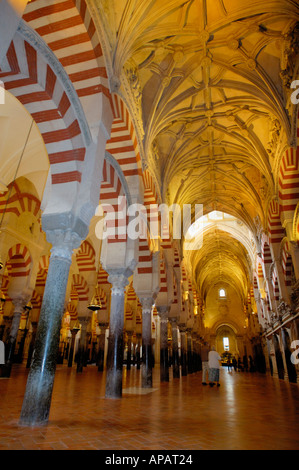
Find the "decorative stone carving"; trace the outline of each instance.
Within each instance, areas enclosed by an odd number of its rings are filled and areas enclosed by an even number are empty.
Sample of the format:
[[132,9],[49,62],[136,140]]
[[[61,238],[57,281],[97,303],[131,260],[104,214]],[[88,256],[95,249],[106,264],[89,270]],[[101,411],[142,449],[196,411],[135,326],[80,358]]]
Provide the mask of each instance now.
[[295,27],[288,32],[284,37],[284,44],[282,52],[281,63],[281,71],[280,76],[286,89],[290,91],[290,86],[293,79],[294,69],[296,62],[296,57],[298,52],[299,44],[299,23],[297,23]]
[[285,301],[281,301],[277,308],[279,317],[281,320],[284,316],[288,315],[290,315],[293,313],[292,309]]
[[71,261],[72,255],[74,249],[79,247],[82,241],[78,234],[70,230],[62,230],[58,229],[56,230],[46,231],[47,239],[52,245],[51,254],[52,257],[69,259],[67,260]]

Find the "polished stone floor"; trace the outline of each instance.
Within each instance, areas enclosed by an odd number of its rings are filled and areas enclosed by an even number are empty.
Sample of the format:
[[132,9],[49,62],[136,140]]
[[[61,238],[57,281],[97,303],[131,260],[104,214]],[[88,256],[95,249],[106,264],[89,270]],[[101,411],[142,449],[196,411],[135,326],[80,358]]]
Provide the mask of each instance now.
[[36,428],[19,427],[18,423],[28,372],[24,366],[15,365],[10,379],[0,379],[0,450],[222,450],[299,450],[299,386],[256,373],[230,372],[223,368],[221,372],[221,387],[201,386],[201,371],[178,379],[172,379],[171,371],[169,383],[159,383],[159,368],[154,369],[153,389],[146,391],[140,388],[140,372],[133,367],[129,373],[124,367],[123,376],[123,399],[105,399],[105,373],[98,373],[96,366],[88,366],[81,374],[77,374],[75,367],[58,366],[56,374],[49,422],[47,426]]

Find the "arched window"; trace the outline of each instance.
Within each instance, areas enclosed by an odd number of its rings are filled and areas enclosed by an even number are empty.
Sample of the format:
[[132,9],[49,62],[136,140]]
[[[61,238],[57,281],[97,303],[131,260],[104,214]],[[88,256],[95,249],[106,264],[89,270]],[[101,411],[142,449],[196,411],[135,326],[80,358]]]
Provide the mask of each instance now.
[[227,337],[223,337],[223,342],[224,350],[227,351],[229,350],[229,338]]
[[226,290],[224,288],[220,288],[222,289],[219,289],[219,297],[222,298],[226,298]]

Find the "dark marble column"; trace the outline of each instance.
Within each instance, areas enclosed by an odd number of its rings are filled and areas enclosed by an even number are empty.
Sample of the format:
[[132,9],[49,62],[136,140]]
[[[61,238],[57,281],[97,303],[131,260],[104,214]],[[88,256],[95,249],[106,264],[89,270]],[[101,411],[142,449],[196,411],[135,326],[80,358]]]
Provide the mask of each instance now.
[[105,398],[122,398],[122,376],[123,360],[124,342],[123,337],[124,331],[124,309],[125,287],[128,283],[128,277],[121,272],[109,273],[108,281],[112,284],[110,310],[110,317],[109,334],[107,360],[106,389]]
[[38,322],[31,322],[31,327],[32,329],[30,342],[28,350],[28,355],[27,359],[26,368],[29,368],[31,364],[32,357],[34,349],[35,342],[36,336]]
[[23,362],[24,348],[26,339],[28,332],[28,328],[24,328],[21,332],[21,338],[20,343],[17,354],[15,358],[15,362],[20,364]]
[[99,336],[99,341],[97,357],[97,361],[98,371],[101,372],[104,370],[105,346],[106,330],[109,326],[108,322],[107,324],[99,324],[99,326],[101,330],[101,332]]
[[0,367],[1,373],[0,372],[1,377],[10,378],[13,361],[15,348],[21,317],[28,299],[25,299],[22,297],[19,298],[13,299],[14,311],[8,340],[5,346],[5,364]]
[[77,359],[77,372],[80,373],[83,371],[83,368],[86,364],[86,344],[87,328],[89,320],[89,316],[85,315],[87,316],[79,318],[78,319],[81,325],[81,334],[78,348]]
[[193,372],[193,358],[192,343],[192,339],[190,330],[188,330],[187,333],[187,370],[188,374],[192,374]]
[[172,329],[172,362],[173,374],[173,378],[180,378],[179,360],[178,351],[178,331],[177,322],[176,318],[171,318],[170,321]]
[[169,375],[168,352],[168,319],[169,307],[165,306],[161,306],[157,308],[157,310],[160,317],[160,378],[161,382],[169,382]]
[[136,336],[136,351],[135,349],[136,358],[137,370],[140,370],[141,366],[141,359],[140,355],[141,341],[142,335],[139,333],[137,333]]
[[72,367],[73,363],[74,355],[75,342],[76,336],[79,330],[79,328],[73,328],[71,331],[71,342],[68,359],[68,367]]
[[142,388],[152,388],[152,307],[154,302],[152,298],[139,298],[140,302],[142,306]]
[[127,344],[127,362],[126,367],[127,365],[127,370],[130,370],[131,368],[131,364],[132,346],[132,339],[133,331],[127,331],[127,337],[128,335]]
[[182,326],[180,326],[181,342],[181,372],[182,376],[187,376],[187,343],[186,332],[186,328]]
[[66,291],[73,250],[80,245],[81,240],[76,233],[69,231],[56,230],[52,232],[47,232],[47,237],[52,246],[50,261],[38,326],[35,344],[35,348],[32,362],[28,377],[24,399],[20,419],[20,425],[37,426],[47,424],[49,416],[57,359],[60,337],[61,322],[63,314]]

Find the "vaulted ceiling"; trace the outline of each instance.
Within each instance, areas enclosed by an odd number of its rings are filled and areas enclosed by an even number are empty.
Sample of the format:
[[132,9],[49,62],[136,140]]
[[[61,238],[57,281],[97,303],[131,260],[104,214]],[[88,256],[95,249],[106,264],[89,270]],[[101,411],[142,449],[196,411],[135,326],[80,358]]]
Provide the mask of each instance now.
[[[288,112],[289,96],[285,90],[288,85],[289,62],[295,53],[291,46],[292,33],[299,19],[299,7],[297,1],[285,0],[263,2],[259,0],[162,0],[90,0],[96,11],[98,28],[101,32],[111,86],[121,92],[132,112],[142,140],[141,151],[144,167],[148,167],[160,190],[163,202],[182,204],[203,204],[205,215],[215,210],[230,214],[244,223],[255,236],[258,225],[266,227],[266,205],[277,190],[279,156],[283,150],[294,139],[291,118]],[[249,273],[245,250],[231,243],[231,236],[212,229],[206,236],[206,246],[192,262],[198,278],[210,279],[204,271],[208,268],[218,276],[221,259],[227,259],[221,272],[235,283],[236,272],[243,285]],[[205,264],[206,256],[213,258],[213,263]]]

